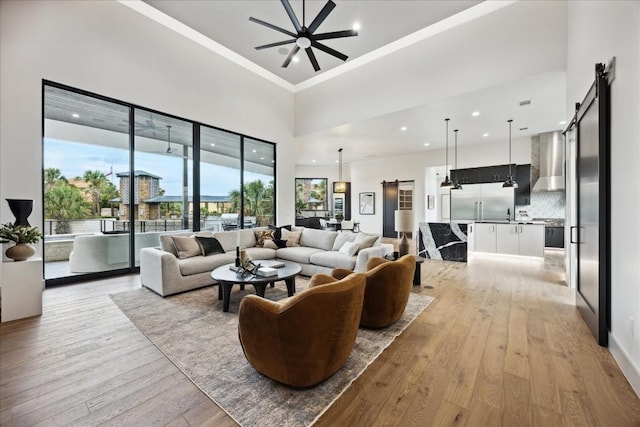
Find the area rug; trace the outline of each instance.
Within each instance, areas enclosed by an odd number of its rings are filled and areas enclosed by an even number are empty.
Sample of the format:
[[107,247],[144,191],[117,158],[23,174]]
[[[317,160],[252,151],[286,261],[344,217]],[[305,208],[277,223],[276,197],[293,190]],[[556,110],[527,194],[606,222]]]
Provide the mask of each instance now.
[[[411,294],[407,308],[402,318],[390,327],[379,330],[359,330],[354,349],[345,366],[330,378],[316,387],[306,390],[291,390],[257,373],[246,361],[238,337],[237,327],[239,302],[243,296],[254,292],[250,285],[242,292],[237,285],[232,291],[229,313],[222,312],[222,301],[218,301],[218,288],[214,286],[165,298],[159,296],[145,288],[111,295],[112,299],[124,314],[198,387],[242,426],[307,426],[312,424],[375,359],[432,301],[433,297]],[[267,288],[265,298],[277,300],[287,297],[285,284],[277,284],[275,288]],[[309,282],[304,278],[296,278],[297,293],[304,290]]]

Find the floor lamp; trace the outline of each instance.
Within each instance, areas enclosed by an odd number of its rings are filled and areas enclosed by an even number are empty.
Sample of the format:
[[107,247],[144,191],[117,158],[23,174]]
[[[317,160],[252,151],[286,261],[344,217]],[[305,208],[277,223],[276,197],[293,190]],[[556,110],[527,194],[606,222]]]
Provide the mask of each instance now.
[[398,250],[399,248],[399,256],[401,257],[409,253],[409,243],[406,236],[406,232],[411,232],[413,228],[413,215],[412,210],[395,210],[394,215],[395,231],[402,233],[402,237],[400,240]]

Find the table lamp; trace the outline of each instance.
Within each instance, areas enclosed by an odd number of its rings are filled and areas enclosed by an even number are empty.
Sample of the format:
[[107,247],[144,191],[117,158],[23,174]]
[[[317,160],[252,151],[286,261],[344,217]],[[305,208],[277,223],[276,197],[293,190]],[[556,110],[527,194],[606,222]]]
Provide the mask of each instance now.
[[402,237],[400,240],[398,250],[399,248],[399,256],[401,257],[409,253],[409,243],[406,237],[406,233],[412,231],[413,227],[413,214],[412,210],[396,210],[394,213],[394,217],[395,231],[402,233]]

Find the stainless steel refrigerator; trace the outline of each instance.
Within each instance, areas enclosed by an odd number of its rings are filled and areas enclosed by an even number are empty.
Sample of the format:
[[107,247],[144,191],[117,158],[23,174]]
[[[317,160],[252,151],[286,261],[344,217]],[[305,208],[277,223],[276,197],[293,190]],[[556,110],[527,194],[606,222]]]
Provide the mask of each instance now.
[[450,215],[451,221],[462,220],[485,221],[501,221],[514,219],[514,211],[515,195],[514,188],[503,188],[501,183],[490,183],[486,184],[465,184],[461,190],[450,190]]

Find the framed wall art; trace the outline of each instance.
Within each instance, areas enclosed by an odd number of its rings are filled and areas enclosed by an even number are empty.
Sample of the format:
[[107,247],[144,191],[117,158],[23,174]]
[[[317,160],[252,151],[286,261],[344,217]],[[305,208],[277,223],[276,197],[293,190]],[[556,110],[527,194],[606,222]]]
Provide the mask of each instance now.
[[363,215],[371,215],[375,214],[375,192],[363,192],[359,194],[359,213]]

